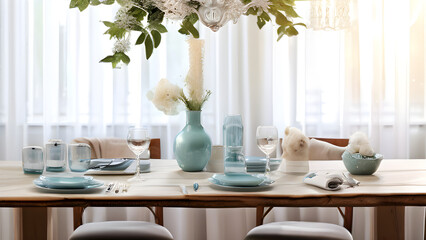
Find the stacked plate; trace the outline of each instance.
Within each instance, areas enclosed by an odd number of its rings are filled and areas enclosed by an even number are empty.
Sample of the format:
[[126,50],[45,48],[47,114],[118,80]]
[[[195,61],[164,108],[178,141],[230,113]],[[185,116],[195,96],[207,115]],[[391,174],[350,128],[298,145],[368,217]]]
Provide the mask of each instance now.
[[209,182],[217,186],[225,188],[238,189],[255,189],[267,187],[274,182],[262,174],[255,175],[244,173],[239,174],[226,175],[224,174],[214,174],[210,179],[209,177]]
[[262,172],[262,173],[266,171],[266,159],[264,158],[252,156],[246,156],[246,162],[247,172]]
[[50,190],[71,190],[69,191],[78,190],[85,190],[97,188],[103,186],[104,184],[103,182],[96,180],[89,176],[78,176],[71,174],[64,173],[62,174],[54,175],[50,176],[42,175],[38,178],[33,181],[36,186],[42,189]]
[[[246,156],[246,162],[247,172],[262,172],[262,173],[266,171],[266,159],[264,158],[252,156]],[[281,163],[282,159],[278,158],[271,158],[270,161],[270,170],[273,171],[277,170],[279,167]]]

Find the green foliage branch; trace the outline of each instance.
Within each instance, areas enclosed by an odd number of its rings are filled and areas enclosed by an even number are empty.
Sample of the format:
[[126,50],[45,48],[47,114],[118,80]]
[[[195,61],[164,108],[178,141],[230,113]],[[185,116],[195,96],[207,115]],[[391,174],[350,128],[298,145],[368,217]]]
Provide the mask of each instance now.
[[[77,8],[81,11],[87,9],[89,5],[95,6],[102,5],[111,5],[117,3],[123,6],[130,1],[132,2],[132,7],[127,10],[127,15],[134,17],[135,21],[125,27],[120,26],[117,20],[113,22],[107,21],[102,21],[108,30],[104,33],[110,35],[110,39],[122,40],[128,37],[131,32],[137,32],[139,35],[134,45],[144,45],[145,49],[146,59],[150,58],[155,48],[159,47],[162,37],[160,36],[168,31],[163,24],[165,13],[151,3],[154,1],[141,0],[71,0],[69,8]],[[296,26],[307,26],[303,23],[292,20],[300,17],[295,10],[295,0],[269,0],[269,5],[266,12],[260,8],[252,7],[247,10],[244,15],[252,15],[257,17],[257,25],[260,30],[267,22],[271,22],[273,17],[277,26],[278,41],[285,35],[290,36],[294,36],[298,34]],[[197,13],[192,13],[182,18],[180,26],[179,33],[186,35],[191,35],[195,38],[199,38],[199,33],[195,25],[199,19]],[[104,58],[99,62],[105,62],[112,63],[113,69],[121,62],[128,65],[131,59],[126,55],[125,51],[114,51],[113,54]],[[189,0],[187,4],[196,10],[201,6],[198,1]],[[252,0],[240,0],[245,4],[249,4]]]

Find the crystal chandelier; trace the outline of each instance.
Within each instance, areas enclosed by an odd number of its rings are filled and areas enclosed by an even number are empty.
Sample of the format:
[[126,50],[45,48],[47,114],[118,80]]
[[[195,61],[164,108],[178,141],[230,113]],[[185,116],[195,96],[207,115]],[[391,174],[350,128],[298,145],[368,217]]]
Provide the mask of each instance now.
[[350,10],[350,0],[311,0],[310,23],[310,28],[314,30],[339,30],[347,28],[350,26],[350,18],[349,14]]
[[192,12],[196,13],[203,24],[216,32],[229,21],[231,20],[235,23],[238,21],[239,17],[245,13],[252,7],[260,9],[266,12],[270,4],[269,0],[253,0],[245,5],[242,0],[191,0],[198,5],[198,9],[192,8],[188,4],[189,0],[159,0],[154,2],[155,5],[165,12],[165,17],[170,19],[181,20]]
[[269,1],[259,0],[253,1],[247,4],[243,4],[241,0],[207,0],[203,1],[197,12],[197,16],[198,15],[201,22],[212,30],[216,32],[229,21],[232,20],[235,24],[241,15],[245,13],[250,8],[254,6],[260,8],[262,8],[265,12],[269,4]]

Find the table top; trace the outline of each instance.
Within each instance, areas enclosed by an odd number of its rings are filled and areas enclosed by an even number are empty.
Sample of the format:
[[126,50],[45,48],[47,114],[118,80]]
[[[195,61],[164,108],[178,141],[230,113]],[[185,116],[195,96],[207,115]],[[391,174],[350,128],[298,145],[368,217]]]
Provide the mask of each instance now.
[[[106,194],[104,190],[83,194],[45,193],[34,185],[33,181],[38,175],[23,174],[21,162],[17,161],[0,161],[0,207],[10,207],[43,206],[47,207],[100,206],[154,206],[177,207],[240,207],[273,206],[315,207],[324,206],[382,206],[391,205],[422,206],[426,205],[426,160],[403,159],[399,160],[384,159],[376,174],[365,176],[353,176],[362,183],[353,189],[346,186],[337,191],[328,191],[303,183],[304,174],[288,173],[278,171],[273,174],[277,181],[269,188],[252,191],[230,191],[217,188],[207,180],[215,173],[207,172],[183,172],[178,166],[175,160],[151,160],[151,172],[142,174],[146,180],[140,183],[131,183],[127,192],[116,194]],[[310,171],[326,170],[332,172],[347,172],[342,161],[309,161]],[[126,182],[132,175],[97,175],[93,178],[106,182]],[[192,186],[196,181],[200,186],[198,190],[194,191]],[[182,192],[182,186],[186,186],[186,193]]]

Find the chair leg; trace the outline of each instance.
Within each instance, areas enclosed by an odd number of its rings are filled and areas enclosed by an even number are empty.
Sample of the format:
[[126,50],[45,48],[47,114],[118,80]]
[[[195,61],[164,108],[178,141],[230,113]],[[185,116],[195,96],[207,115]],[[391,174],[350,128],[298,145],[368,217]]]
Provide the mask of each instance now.
[[163,207],[155,207],[155,214],[156,224],[158,224],[162,226],[164,225],[163,218]]
[[353,216],[353,207],[345,207],[344,222],[344,227],[350,232],[352,232]]
[[73,212],[74,226],[74,230],[78,228],[79,226],[83,224],[83,219],[82,221],[83,214],[85,207],[73,207]]
[[256,226],[259,226],[263,224],[263,218],[264,208],[263,206],[260,206],[256,207]]

